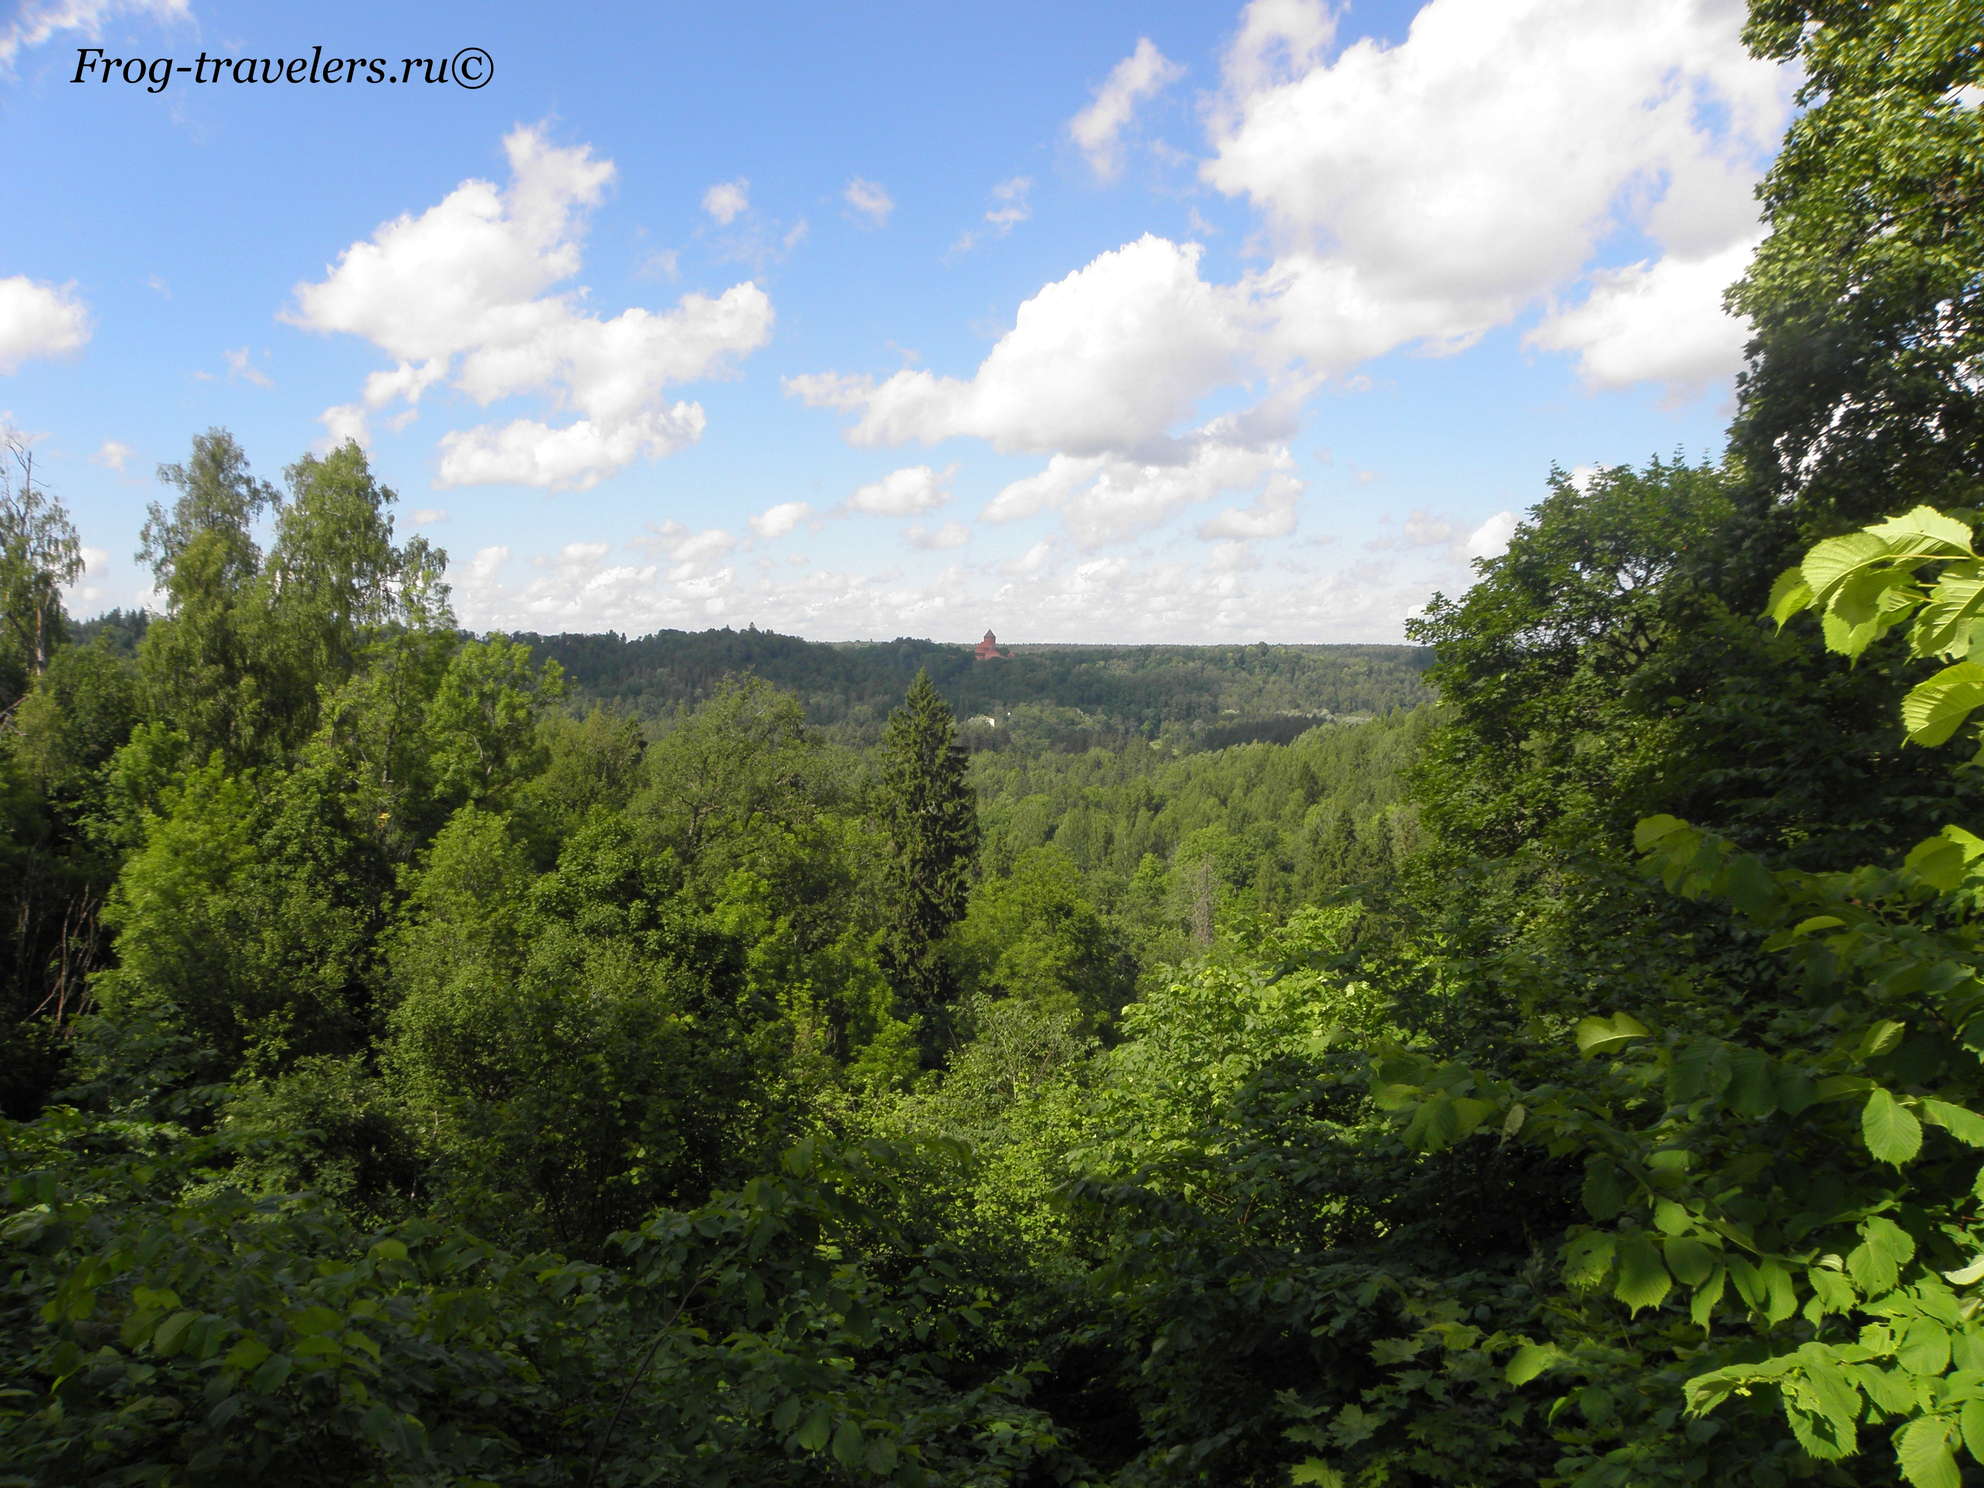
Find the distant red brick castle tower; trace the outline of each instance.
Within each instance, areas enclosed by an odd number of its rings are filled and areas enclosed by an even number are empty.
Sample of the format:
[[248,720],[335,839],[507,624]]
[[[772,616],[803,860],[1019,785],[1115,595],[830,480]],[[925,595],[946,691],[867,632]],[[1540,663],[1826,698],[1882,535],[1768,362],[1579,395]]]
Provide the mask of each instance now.
[[996,638],[992,630],[988,629],[983,639],[975,649],[975,658],[980,661],[1009,659],[1008,654],[1000,651],[997,646]]

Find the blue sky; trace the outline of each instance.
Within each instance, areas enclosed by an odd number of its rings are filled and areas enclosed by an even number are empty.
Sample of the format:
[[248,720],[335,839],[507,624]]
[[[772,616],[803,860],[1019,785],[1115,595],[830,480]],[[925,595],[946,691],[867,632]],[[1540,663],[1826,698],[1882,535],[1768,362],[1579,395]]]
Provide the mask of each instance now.
[[[38,477],[70,507],[91,555],[77,610],[146,602],[149,582],[131,558],[158,466],[212,425],[232,429],[262,475],[346,436],[364,441],[401,521],[449,551],[457,612],[473,628],[644,631],[753,624],[824,640],[911,635],[1039,641],[1388,641],[1434,589],[1460,590],[1559,464],[1568,469],[1719,450],[1744,333],[1718,306],[1759,236],[1753,190],[1789,117],[1792,78],[1743,54],[1735,0],[1442,0],[1366,3],[669,6],[259,8],[204,0],[33,0],[0,16],[0,120],[14,213],[0,244],[0,423],[33,442]],[[240,67],[321,58],[489,58],[484,85],[147,80],[152,63]]]

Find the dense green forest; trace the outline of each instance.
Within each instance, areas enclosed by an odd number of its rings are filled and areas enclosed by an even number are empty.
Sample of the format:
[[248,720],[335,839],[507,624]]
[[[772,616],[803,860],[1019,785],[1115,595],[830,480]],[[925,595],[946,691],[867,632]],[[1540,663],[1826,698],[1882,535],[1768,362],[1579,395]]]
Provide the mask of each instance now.
[[541,659],[558,661],[575,696],[617,705],[642,718],[667,718],[685,705],[704,701],[728,676],[757,675],[798,696],[810,721],[837,739],[873,744],[915,673],[925,670],[950,705],[968,749],[1069,750],[1162,738],[1177,749],[1193,749],[1262,740],[1288,741],[1321,721],[1365,717],[1431,700],[1421,675],[1432,658],[1423,648],[1391,646],[1060,646],[1001,648],[1000,658],[980,662],[969,647],[902,638],[890,643],[815,643],[753,628],[692,633],[665,631],[632,641],[616,635],[514,635]]
[[0,1484],[789,1485],[1829,1485],[1984,1482],[1984,1001],[1978,711],[1984,699],[1984,114],[1956,91],[1984,84],[1984,47],[1968,0],[1751,0],[1748,44],[1803,71],[1803,108],[1761,193],[1770,235],[1731,298],[1755,329],[1724,456],[1553,477],[1504,553],[1412,624],[1412,648],[1042,648],[996,663],[921,642],[830,649],[768,634],[469,638],[456,627],[439,551],[394,537],[393,498],[355,444],[290,466],[280,491],[218,430],[170,468],[142,538],[165,608],[77,623],[59,602],[81,565],[72,519],[17,460],[0,494]]

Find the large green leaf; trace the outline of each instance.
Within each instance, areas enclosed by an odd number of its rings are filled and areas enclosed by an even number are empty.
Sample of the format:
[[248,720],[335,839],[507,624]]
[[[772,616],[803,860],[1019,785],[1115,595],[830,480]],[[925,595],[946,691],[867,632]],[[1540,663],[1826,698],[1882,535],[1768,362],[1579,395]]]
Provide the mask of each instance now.
[[1903,1333],[1896,1355],[1897,1363],[1910,1374],[1934,1377],[1942,1375],[1949,1365],[1951,1352],[1949,1332],[1945,1325],[1929,1318],[1919,1318],[1910,1322]]
[[1922,1134],[1920,1121],[1887,1090],[1877,1087],[1869,1095],[1862,1113],[1862,1133],[1869,1151],[1877,1160],[1900,1166],[1913,1159],[1921,1148]]
[[1634,842],[1636,850],[1644,853],[1650,851],[1677,833],[1693,834],[1695,830],[1686,821],[1668,814],[1658,814],[1637,820],[1634,831]]
[[1616,1238],[1609,1232],[1588,1230],[1573,1237],[1565,1246],[1563,1255],[1565,1281],[1573,1288],[1588,1289],[1599,1285],[1610,1271],[1616,1248]]
[[1984,664],[1964,660],[1951,665],[1911,689],[1902,702],[1903,721],[1911,742],[1930,748],[1946,742],[1977,707],[1984,706]]
[[173,1314],[160,1323],[152,1339],[152,1346],[159,1355],[170,1356],[178,1353],[189,1326],[201,1316],[197,1311],[183,1310]]
[[1855,574],[1890,556],[1893,551],[1886,540],[1869,532],[1853,532],[1818,543],[1807,553],[1799,568],[1818,605],[1828,606],[1839,587]]
[[1857,658],[1874,639],[1906,617],[1922,601],[1911,574],[1901,569],[1868,569],[1855,573],[1838,587],[1826,615],[1828,645],[1836,651]]
[[1960,1426],[1965,1445],[1973,1459],[1984,1462],[1984,1398],[1975,1398],[1964,1402],[1960,1414]]
[[1898,1020],[1884,1018],[1868,1029],[1860,1044],[1859,1057],[1863,1059],[1871,1059],[1890,1052],[1899,1045],[1906,1031],[1906,1026]]
[[1914,1239],[1903,1229],[1884,1216],[1876,1215],[1863,1222],[1861,1228],[1862,1241],[1846,1256],[1847,1271],[1861,1291],[1871,1299],[1892,1291],[1898,1279],[1900,1266],[1912,1258],[1916,1248]]
[[1698,1327],[1707,1327],[1724,1292],[1728,1276],[1726,1267],[1717,1265],[1696,1289],[1690,1303],[1690,1318]]
[[1814,598],[1813,592],[1801,569],[1795,566],[1784,571],[1775,582],[1768,601],[1766,613],[1782,628],[1792,616],[1810,607]]
[[1695,1287],[1708,1280],[1716,1266],[1716,1251],[1699,1240],[1689,1236],[1673,1236],[1662,1241],[1663,1256],[1671,1273],[1682,1284]]
[[1951,1430],[1955,1423],[1937,1415],[1914,1419],[1903,1426],[1896,1436],[1896,1452],[1903,1476],[1916,1488],[1961,1488],[1961,1475],[1950,1445]]
[[1978,573],[1978,565],[1971,563],[1953,567],[1942,573],[1915,621],[1910,634],[1911,647],[1917,656],[1955,655],[1968,649],[1971,622],[1984,612],[1984,574]]
[[1815,1451],[1814,1455],[1835,1458],[1848,1455],[1857,1449],[1857,1424],[1862,1408],[1862,1399],[1831,1350],[1820,1344],[1806,1344],[1798,1352],[1805,1365],[1799,1384],[1799,1394],[1804,1401],[1818,1412],[1828,1427],[1823,1445],[1831,1450]]
[[1766,1261],[1759,1268],[1766,1290],[1765,1316],[1772,1325],[1785,1321],[1798,1309],[1795,1286],[1789,1271],[1783,1263],[1776,1261]]
[[865,1452],[864,1434],[859,1424],[851,1419],[843,1419],[835,1431],[832,1442],[832,1452],[837,1461],[844,1467],[851,1470],[862,1460]]
[[1575,1031],[1576,1042],[1581,1053],[1591,1055],[1610,1051],[1633,1039],[1648,1036],[1650,1031],[1630,1014],[1618,1013],[1609,1018],[1588,1017],[1580,1021]]
[[1974,556],[1971,549],[1972,531],[1967,525],[1928,506],[1918,505],[1906,513],[1886,520],[1869,528],[1868,532],[1883,540],[1892,552],[1954,557]]
[[1907,855],[1904,865],[1906,870],[1939,892],[1949,892],[1958,886],[1965,876],[1966,860],[1962,849],[1957,843],[1941,836],[1919,842]]
[[1671,1289],[1672,1281],[1664,1261],[1650,1236],[1645,1231],[1631,1231],[1621,1236],[1618,1247],[1619,1273],[1613,1295],[1636,1313],[1646,1307],[1659,1305]]
[[1630,1193],[1629,1183],[1625,1176],[1609,1158],[1599,1155],[1588,1160],[1585,1179],[1581,1188],[1581,1200],[1587,1212],[1595,1220],[1608,1221],[1619,1216],[1623,1211]]
[[1526,1343],[1518,1348],[1505,1367],[1505,1377],[1508,1383],[1518,1387],[1531,1381],[1561,1361],[1564,1356],[1561,1350],[1553,1344]]
[[803,1449],[810,1452],[821,1450],[828,1442],[831,1430],[831,1415],[828,1408],[823,1405],[814,1408],[809,1414],[797,1433],[797,1443]]
[[1984,1116],[1968,1108],[1932,1098],[1924,1098],[1921,1103],[1922,1116],[1931,1124],[1941,1127],[1966,1144],[1975,1147],[1984,1147]]

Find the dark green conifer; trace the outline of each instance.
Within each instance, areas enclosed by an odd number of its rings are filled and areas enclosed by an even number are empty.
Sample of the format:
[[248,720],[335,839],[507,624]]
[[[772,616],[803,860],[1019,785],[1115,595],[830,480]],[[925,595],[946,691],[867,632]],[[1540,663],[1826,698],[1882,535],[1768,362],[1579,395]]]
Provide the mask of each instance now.
[[981,837],[974,790],[966,779],[966,753],[957,741],[953,714],[924,669],[918,671],[903,705],[892,713],[883,740],[883,817],[890,839],[890,919],[884,959],[902,1001],[915,1012],[933,1011],[949,1001],[956,988],[938,947],[948,931],[965,913]]

